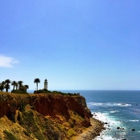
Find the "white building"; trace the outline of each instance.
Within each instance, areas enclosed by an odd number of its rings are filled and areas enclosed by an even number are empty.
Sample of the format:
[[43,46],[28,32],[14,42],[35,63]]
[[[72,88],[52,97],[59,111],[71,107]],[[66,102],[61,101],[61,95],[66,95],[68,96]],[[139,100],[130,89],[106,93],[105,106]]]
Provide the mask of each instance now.
[[48,90],[48,82],[46,78],[44,81],[44,89],[47,90]]

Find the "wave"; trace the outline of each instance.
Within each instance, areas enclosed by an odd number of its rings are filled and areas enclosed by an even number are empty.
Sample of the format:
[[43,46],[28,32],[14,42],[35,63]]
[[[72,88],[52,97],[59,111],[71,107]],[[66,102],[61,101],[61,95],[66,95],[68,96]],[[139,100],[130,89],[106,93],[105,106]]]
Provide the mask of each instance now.
[[93,114],[93,118],[95,118],[101,121],[102,122],[112,125],[116,125],[114,126],[121,124],[121,121],[117,120],[118,119],[114,117],[113,119],[108,113],[94,112],[96,113],[91,113]]
[[131,122],[139,122],[139,120],[128,120]]
[[89,102],[88,105],[89,107],[94,106],[98,106],[107,107],[111,107],[115,106],[120,107],[127,107],[131,106],[131,104],[123,103],[110,103],[112,102],[105,103],[93,102]]
[[113,110],[109,112],[113,114],[114,113],[118,113],[120,111],[116,110]]
[[[106,129],[103,131],[102,132],[100,135],[101,136],[96,137],[95,140],[118,140],[120,137],[120,135],[122,139],[123,138],[126,136],[126,132],[123,131],[127,129],[126,126],[125,127],[120,119],[119,121],[117,117],[110,116],[109,113],[105,113],[97,112],[94,113],[93,114],[93,118],[97,119],[104,123],[104,125]],[[121,127],[120,128],[121,131],[117,131],[117,127]]]
[[95,140],[113,140],[115,139],[111,136],[105,136],[101,137],[103,136],[99,136],[94,139]]

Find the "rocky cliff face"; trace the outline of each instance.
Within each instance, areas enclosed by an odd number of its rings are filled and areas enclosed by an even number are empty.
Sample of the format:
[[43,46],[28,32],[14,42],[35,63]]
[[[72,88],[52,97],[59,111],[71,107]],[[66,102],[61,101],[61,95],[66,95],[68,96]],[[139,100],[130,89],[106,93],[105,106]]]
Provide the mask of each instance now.
[[86,103],[84,97],[83,97],[79,95],[72,95],[50,94],[31,94],[27,95],[7,93],[0,93],[0,140],[56,140],[68,140],[82,131],[83,127],[89,127],[90,125],[90,120],[91,114],[88,108],[87,109]]

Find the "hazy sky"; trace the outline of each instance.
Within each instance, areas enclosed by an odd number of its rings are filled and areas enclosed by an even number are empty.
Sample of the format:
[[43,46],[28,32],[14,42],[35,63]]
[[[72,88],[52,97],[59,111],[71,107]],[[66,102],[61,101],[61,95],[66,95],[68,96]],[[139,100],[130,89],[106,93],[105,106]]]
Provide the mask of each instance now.
[[50,0],[13,0],[0,2],[0,81],[7,79],[19,81],[20,80],[29,85],[30,89],[35,89],[34,78],[40,78],[41,82],[38,87],[43,89],[43,83],[45,78],[48,79],[50,90],[67,89],[108,89],[115,90],[128,89],[136,90],[140,89],[140,0]]

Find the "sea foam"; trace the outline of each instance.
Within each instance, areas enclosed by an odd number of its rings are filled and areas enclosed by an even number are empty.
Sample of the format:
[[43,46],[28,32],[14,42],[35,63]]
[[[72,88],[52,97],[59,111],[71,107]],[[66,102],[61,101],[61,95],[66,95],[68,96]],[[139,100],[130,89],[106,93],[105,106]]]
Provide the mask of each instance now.
[[116,107],[114,106],[119,107],[127,107],[131,106],[131,104],[123,103],[113,103],[109,102],[105,103],[95,102],[89,102],[88,105],[89,107],[94,106],[98,106],[107,107],[111,107],[113,106]]
[[131,122],[139,122],[139,120],[128,120]]
[[[110,116],[109,113],[105,113],[97,112],[95,113],[93,113],[93,118],[95,118],[99,120],[104,123],[104,125],[106,129],[106,130],[103,131],[100,136],[96,137],[96,139],[94,140],[120,140],[120,136],[122,138],[125,138],[126,134],[125,129],[126,131],[126,127],[124,125],[123,127],[122,121],[117,120],[117,118],[113,117]],[[118,131],[117,127],[120,126],[120,128]]]

